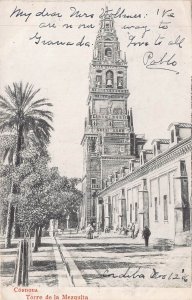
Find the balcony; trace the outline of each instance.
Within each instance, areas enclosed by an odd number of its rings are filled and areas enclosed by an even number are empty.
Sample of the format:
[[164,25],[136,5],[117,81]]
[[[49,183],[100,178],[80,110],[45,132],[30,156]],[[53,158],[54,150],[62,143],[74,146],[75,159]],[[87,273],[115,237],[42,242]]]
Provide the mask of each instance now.
[[91,189],[99,189],[100,188],[98,184],[92,184],[91,187]]
[[123,89],[109,88],[90,88],[90,92],[101,93],[111,93],[122,94],[126,94],[128,95],[129,93],[127,89]]

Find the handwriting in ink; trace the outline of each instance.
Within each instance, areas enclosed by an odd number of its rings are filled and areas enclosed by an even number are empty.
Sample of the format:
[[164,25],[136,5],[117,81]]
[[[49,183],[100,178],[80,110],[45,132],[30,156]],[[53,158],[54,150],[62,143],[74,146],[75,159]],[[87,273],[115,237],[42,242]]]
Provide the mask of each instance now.
[[150,276],[151,279],[160,279],[177,280],[181,280],[185,282],[189,281],[188,280],[189,275],[185,274],[185,272],[183,268],[180,276],[178,273],[176,273],[174,274],[173,272],[169,274],[162,274],[154,268],[153,269],[153,270]]
[[57,28],[55,24],[55,23],[50,24],[52,23],[45,23],[43,22],[39,24],[39,28]]
[[161,14],[161,18],[162,16],[162,18],[166,16],[167,17],[175,18],[173,17],[175,17],[174,13],[172,9],[167,9],[169,10],[164,9],[162,13],[160,11],[160,9],[157,9],[157,15]]
[[163,56],[162,58],[158,59],[154,59],[154,55],[153,52],[149,51],[145,53],[143,57],[143,63],[146,67],[148,69],[154,69],[171,71],[177,73],[175,74],[179,74],[179,72],[171,68],[171,67],[175,67],[177,65],[177,61],[173,59],[175,59],[176,54],[174,54],[170,57],[168,57],[168,53],[166,52]]
[[185,40],[185,38],[181,38],[180,34],[178,37],[177,35],[177,39],[176,37],[175,41],[171,41],[167,44],[170,45],[175,45],[180,47],[178,48],[182,48],[182,45]]
[[57,12],[50,12],[52,13],[48,12],[47,11],[45,7],[43,10],[36,13],[36,16],[39,17],[56,17],[61,18],[62,16],[62,14]]
[[138,30],[139,29],[143,29],[142,39],[143,37],[144,39],[145,34],[150,31],[150,30],[147,25],[145,26],[134,25],[130,26],[129,25],[125,25],[121,28],[124,29],[133,29]]
[[113,9],[105,9],[101,8],[102,12],[99,17],[102,18],[103,18],[105,13],[106,13],[115,18],[131,18],[135,19],[140,18],[138,19],[142,18],[142,17],[141,13],[128,14],[123,8],[119,7],[115,13],[114,14]]
[[[145,275],[144,274],[140,272],[140,267],[139,267],[135,270],[137,271],[132,271],[131,268],[127,268],[127,270],[123,273],[121,274],[109,273],[109,269],[106,269],[104,272],[102,276],[104,277],[121,278],[131,278],[135,279],[136,278],[140,278],[144,279],[145,277]],[[131,270],[131,274],[130,272]]]
[[155,46],[159,45],[163,44],[162,43],[165,38],[166,37],[164,37],[159,34],[159,35],[156,39],[154,43]]
[[50,40],[44,40],[41,35],[37,32],[36,33],[33,37],[29,38],[29,40],[34,40],[34,43],[38,45],[39,44],[50,46],[77,46],[81,47],[83,46],[90,47],[90,43],[89,42],[85,42],[85,36],[83,36],[81,40],[78,42],[77,43],[69,41],[62,41],[58,40],[54,41]]
[[159,29],[164,29],[164,30],[168,29],[168,24],[172,23],[170,22],[166,22],[162,20],[159,25]]
[[12,16],[19,17],[25,17],[25,22],[27,22],[29,18],[32,14],[33,13],[27,13],[23,11],[22,10],[17,8],[17,5],[12,13],[11,12],[10,19]]
[[62,27],[68,29],[68,28],[72,29],[73,27],[73,25],[71,24],[66,24],[68,23],[64,24],[63,23]]
[[96,27],[92,24],[80,24],[78,27],[78,29],[92,29]]
[[129,42],[127,46],[128,47],[132,45],[133,46],[139,46],[139,47],[143,46],[147,46],[150,44],[148,43],[150,42],[146,41],[141,40],[143,41],[136,41],[135,38],[137,37],[128,33],[129,37],[128,40],[129,38]]
[[94,17],[94,13],[89,14],[84,12],[82,13],[79,11],[74,7],[70,7],[70,9],[72,12],[70,15],[70,17],[74,17],[81,18],[83,17],[88,18],[92,18]]
[[150,273],[145,273],[145,270],[140,270],[142,269],[141,267],[137,267],[133,268],[128,267],[123,273],[117,274],[114,272],[109,272],[111,271],[107,268],[101,275],[101,277],[108,278],[118,278],[137,279],[144,279],[146,278],[158,280],[181,280],[185,282],[188,282],[188,278],[190,276],[186,274],[184,269],[179,273],[172,273],[174,272],[168,273],[162,272],[162,273],[156,270],[155,268],[149,269]]

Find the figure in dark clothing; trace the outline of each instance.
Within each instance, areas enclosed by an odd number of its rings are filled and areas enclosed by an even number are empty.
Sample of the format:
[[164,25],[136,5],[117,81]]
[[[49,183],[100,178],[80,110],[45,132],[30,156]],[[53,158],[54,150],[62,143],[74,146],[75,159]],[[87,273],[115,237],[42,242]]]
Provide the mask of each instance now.
[[131,232],[131,238],[135,239],[134,238],[135,230],[135,225],[136,224],[132,223]]
[[149,226],[145,226],[143,232],[143,234],[142,235],[145,240],[145,246],[149,247],[148,246],[149,237],[151,234],[151,233],[148,227]]
[[93,235],[94,231],[93,226],[92,228],[91,224],[88,224],[87,228],[86,229],[86,234],[88,239],[93,239]]

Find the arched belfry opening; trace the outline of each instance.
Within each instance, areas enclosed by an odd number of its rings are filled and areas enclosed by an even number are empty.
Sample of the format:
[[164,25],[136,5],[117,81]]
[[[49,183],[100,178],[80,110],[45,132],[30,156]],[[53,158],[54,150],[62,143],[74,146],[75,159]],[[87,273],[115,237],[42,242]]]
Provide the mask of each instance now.
[[114,79],[114,75],[112,71],[110,70],[106,72],[106,87],[113,87]]

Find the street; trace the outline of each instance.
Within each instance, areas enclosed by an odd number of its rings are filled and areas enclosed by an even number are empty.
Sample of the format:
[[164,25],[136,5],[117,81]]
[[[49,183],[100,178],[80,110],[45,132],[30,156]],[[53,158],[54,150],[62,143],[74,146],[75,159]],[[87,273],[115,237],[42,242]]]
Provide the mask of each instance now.
[[191,284],[191,277],[190,273],[191,263],[191,247],[175,247],[171,248],[169,245],[165,246],[150,243],[148,248],[144,246],[144,241],[141,239],[132,239],[129,237],[119,236],[113,237],[101,237],[90,240],[82,236],[72,234],[70,235],[62,235],[57,238],[60,244],[64,245],[65,253],[63,254],[70,256],[81,273],[82,276],[88,286],[99,286],[103,287],[112,286],[121,287],[125,286],[132,287],[189,287]]

